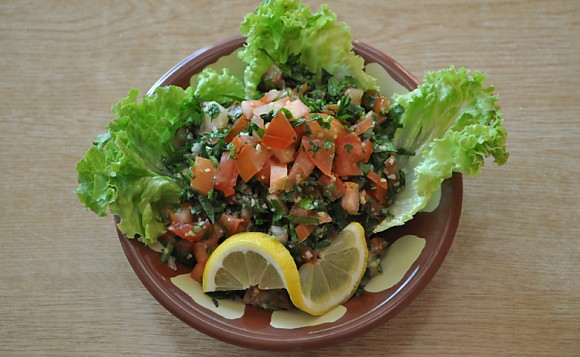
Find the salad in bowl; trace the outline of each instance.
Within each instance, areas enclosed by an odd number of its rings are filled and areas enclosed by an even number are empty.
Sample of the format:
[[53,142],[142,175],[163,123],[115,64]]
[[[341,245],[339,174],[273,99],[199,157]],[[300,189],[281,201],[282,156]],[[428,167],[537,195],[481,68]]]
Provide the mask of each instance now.
[[[453,67],[429,73],[415,90],[388,95],[365,67],[365,60],[353,50],[353,41],[347,26],[324,4],[317,13],[298,1],[267,0],[243,19],[240,29],[245,40],[241,49],[233,54],[240,64],[240,68],[205,68],[186,86],[158,86],[141,98],[135,88],[113,108],[114,119],[77,164],[79,200],[101,217],[109,212],[117,217],[117,228],[128,238],[159,251],[158,260],[174,269],[187,270],[185,277],[198,286],[217,308],[231,300],[269,311],[300,311],[313,317],[330,314],[355,295],[368,294],[373,281],[383,273],[385,259],[396,262],[397,258],[387,252],[393,244],[381,232],[403,225],[438,199],[443,182],[457,173],[478,176],[487,157],[492,156],[497,164],[504,164],[508,157],[505,131],[493,87],[486,86],[484,73]],[[411,237],[408,244],[422,241],[420,237]]]

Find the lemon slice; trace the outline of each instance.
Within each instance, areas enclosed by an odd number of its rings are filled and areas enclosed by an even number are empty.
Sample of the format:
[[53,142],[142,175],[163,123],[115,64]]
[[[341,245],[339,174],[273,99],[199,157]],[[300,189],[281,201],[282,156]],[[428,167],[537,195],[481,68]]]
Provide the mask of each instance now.
[[331,310],[335,307],[345,302],[353,296],[366,270],[368,255],[368,251],[363,228],[359,223],[349,223],[330,246],[320,250],[316,264],[305,264],[300,267],[299,271],[302,293],[302,301],[293,301],[294,305],[298,308],[313,315],[321,315]]
[[284,245],[267,234],[254,232],[240,233],[230,237],[217,247],[208,260],[203,274],[202,287],[204,292],[235,290],[244,290],[252,286],[257,286],[261,289],[286,289],[294,306],[312,315],[322,315],[348,300],[354,293],[366,269],[368,252],[362,226],[357,223],[350,223],[329,246],[321,250],[315,264],[304,264],[298,270],[292,257]]
[[236,290],[244,290],[252,286],[257,286],[261,289],[278,289],[285,288],[289,293],[291,300],[300,299],[301,292],[299,275],[294,260],[284,245],[271,236],[264,233],[252,232],[246,232],[231,236],[218,246],[210,256],[205,267],[202,280],[202,288],[204,292]]

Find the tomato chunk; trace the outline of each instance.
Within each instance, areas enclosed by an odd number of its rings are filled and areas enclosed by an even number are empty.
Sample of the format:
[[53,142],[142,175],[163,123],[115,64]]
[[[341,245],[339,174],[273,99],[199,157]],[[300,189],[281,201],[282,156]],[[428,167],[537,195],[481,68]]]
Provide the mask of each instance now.
[[266,129],[264,136],[262,140],[263,145],[272,148],[285,149],[289,147],[296,138],[296,134],[292,126],[282,111],[278,111],[276,115],[272,120]]
[[309,137],[302,137],[302,145],[304,150],[315,165],[326,175],[331,175],[333,162],[335,154],[335,145],[333,141],[329,140],[317,139]]
[[371,139],[367,139],[362,142],[362,159],[364,163],[368,163],[373,152],[373,146],[371,141],[369,140]]
[[373,171],[369,171],[368,175],[367,173],[367,178],[372,181],[375,185],[380,187],[386,190],[388,187],[387,181],[386,179],[381,177],[380,175]]
[[336,148],[336,153],[333,165],[333,171],[335,175],[343,177],[352,176],[358,176],[362,175],[362,170],[360,166],[363,156],[362,142],[356,134],[351,133],[351,134],[340,137],[335,140]]
[[358,213],[359,208],[360,204],[359,185],[353,182],[345,182],[345,193],[341,199],[341,205],[347,214],[354,214]]
[[207,195],[214,187],[214,178],[216,170],[211,160],[199,156],[196,157],[194,166],[192,168],[192,172],[194,177],[191,182],[191,187],[196,191],[202,194]]
[[242,218],[236,217],[238,216],[228,214],[224,212],[219,218],[217,223],[221,225],[225,229],[228,236],[230,236],[240,232],[244,230],[246,220]]
[[222,191],[227,198],[235,193],[234,187],[235,188],[239,174],[238,173],[235,162],[230,156],[230,151],[225,151],[227,152],[223,152],[221,157],[220,162],[216,171],[214,185],[215,189]]
[[309,107],[304,104],[300,99],[296,99],[288,102],[285,104],[285,108],[289,110],[291,113],[293,118],[298,119],[307,116],[310,112],[310,111]]
[[301,242],[307,239],[312,232],[316,229],[316,225],[312,224],[309,224],[301,223],[297,225],[296,224],[295,230]]
[[319,176],[319,186],[323,189],[322,194],[326,197],[331,201],[334,201],[343,196],[345,192],[346,187],[343,181],[339,177],[332,175],[333,176],[324,175]]
[[205,237],[206,238],[211,232],[211,225],[208,220],[206,220],[200,223],[176,223],[169,226],[168,230],[181,238],[185,239],[189,241],[194,242],[199,241]]
[[257,140],[244,134],[241,140],[239,135],[232,142],[237,148],[234,157],[237,170],[242,179],[247,182],[257,173],[261,170],[268,161],[272,153]]
[[301,149],[289,172],[287,181],[286,186],[286,191],[289,191],[294,185],[298,185],[303,182],[314,171],[315,165],[311,160],[308,155],[305,151]]
[[278,161],[278,162],[287,164],[295,160],[295,146],[294,148],[292,144],[290,147],[283,149],[274,148],[270,148],[273,157],[275,157]]
[[286,184],[288,177],[288,173],[287,164],[283,164],[279,163],[274,160],[270,160],[270,171],[269,192],[273,193],[280,190],[283,190]]
[[361,135],[370,129],[373,128],[374,124],[373,120],[371,116],[366,116],[364,119],[355,124],[350,127],[350,131],[351,131],[357,135]]
[[233,125],[230,131],[224,140],[229,143],[230,142],[242,131],[247,128],[249,122],[250,121],[243,116],[242,116],[237,119],[237,120]]

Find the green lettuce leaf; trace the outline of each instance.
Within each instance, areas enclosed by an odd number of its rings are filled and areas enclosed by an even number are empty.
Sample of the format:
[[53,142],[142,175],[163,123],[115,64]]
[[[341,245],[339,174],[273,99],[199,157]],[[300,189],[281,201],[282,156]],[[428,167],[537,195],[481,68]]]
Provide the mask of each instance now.
[[91,147],[77,165],[78,185],[76,192],[82,204],[100,216],[106,215],[108,207],[111,213],[120,216],[119,228],[129,237],[136,237],[145,244],[153,244],[165,231],[161,215],[161,209],[164,205],[179,202],[179,195],[181,188],[165,165],[166,160],[177,152],[172,143],[177,130],[189,122],[199,103],[193,95],[192,87],[186,90],[173,86],[157,88],[153,96],[145,96],[140,103],[137,98],[140,91],[134,89],[130,91],[127,97],[115,105],[112,110],[117,119],[108,124],[107,133],[98,136]]
[[336,21],[336,14],[329,10],[327,5],[322,5],[319,12],[313,14],[310,8],[304,5],[298,0],[272,0],[263,2],[254,13],[247,14],[240,27],[242,35],[247,37],[247,45],[239,54],[241,59],[248,63],[244,74],[247,96],[255,96],[261,79],[273,62],[278,65],[286,63],[291,56],[300,54],[300,63],[305,64],[309,71],[321,77],[324,70],[334,76],[341,78],[348,75],[354,77],[362,89],[374,88],[376,80],[364,72],[364,61],[362,57],[356,55],[352,49],[352,38],[348,26],[344,23]]
[[399,120],[403,127],[396,131],[393,142],[395,146],[416,153],[412,156],[399,156],[399,168],[404,172],[406,180],[405,189],[399,193],[390,209],[391,216],[382,222],[374,231],[378,232],[402,224],[409,220],[427,204],[431,196],[440,186],[443,180],[450,178],[454,171],[473,176],[478,176],[484,164],[484,158],[491,156],[498,165],[503,165],[507,160],[509,155],[505,145],[507,133],[502,125],[502,119],[493,87],[484,85],[485,75],[479,72],[472,72],[463,68],[457,70],[452,67],[445,70],[427,73],[422,84],[412,92],[402,95],[393,95],[391,107],[400,106],[405,110]]
[[198,75],[197,84],[194,94],[206,101],[215,101],[225,106],[232,101],[232,97],[244,98],[245,94],[244,85],[242,81],[229,73],[229,69],[224,68],[220,74],[215,70],[210,68],[206,68]]

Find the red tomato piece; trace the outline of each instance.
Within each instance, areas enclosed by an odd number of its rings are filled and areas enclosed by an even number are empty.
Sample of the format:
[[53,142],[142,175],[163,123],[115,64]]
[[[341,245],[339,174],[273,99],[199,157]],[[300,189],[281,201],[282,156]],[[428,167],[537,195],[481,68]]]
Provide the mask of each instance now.
[[341,199],[341,205],[344,210],[348,214],[352,215],[358,213],[359,208],[360,204],[359,185],[353,182],[345,182],[345,193]]
[[295,230],[301,242],[307,239],[310,234],[316,229],[316,225],[312,224],[309,224],[301,223],[297,225],[296,224]]
[[343,177],[352,176],[358,176],[362,175],[362,170],[360,166],[363,156],[362,143],[359,137],[355,134],[351,134],[340,137],[335,140],[336,148],[335,160],[333,164],[333,171],[335,175]]
[[273,193],[280,190],[283,190],[286,184],[288,177],[288,171],[287,164],[283,164],[279,163],[274,160],[270,160],[270,173],[269,192]]
[[223,152],[216,172],[214,185],[215,189],[222,191],[227,198],[235,193],[234,187],[235,188],[239,174],[238,173],[235,162],[230,156],[230,151],[225,151],[227,152]]
[[349,132],[341,122],[336,119],[333,119],[330,124],[330,129],[328,129],[329,133],[328,132],[327,138],[335,140],[339,137],[344,136],[349,134]]
[[194,218],[191,212],[191,204],[181,203],[177,209],[170,209],[166,211],[169,215],[171,224],[182,223],[192,223]]
[[238,172],[244,182],[248,182],[256,173],[260,172],[271,156],[271,152],[257,140],[245,135],[244,134],[244,139],[236,140],[241,137],[239,136],[231,142],[236,146],[235,163]]
[[243,115],[247,121],[251,120],[254,114],[254,109],[255,109],[259,107],[264,106],[265,103],[259,100],[244,100],[246,101],[242,101],[241,106],[243,114]]
[[381,177],[380,175],[373,171],[369,171],[368,175],[367,173],[367,178],[372,181],[375,185],[382,188],[386,190],[388,187],[387,181],[386,179]]
[[369,140],[371,139],[367,139],[362,142],[362,159],[364,163],[368,163],[373,152],[373,146],[371,141]]
[[295,157],[295,149],[292,144],[291,146],[285,149],[271,148],[270,149],[271,152],[273,157],[277,159],[279,163],[286,164],[291,162],[294,161]]
[[173,224],[168,227],[168,230],[183,239],[193,242],[199,241],[211,234],[211,225],[208,220],[206,220],[200,223],[179,223]]
[[250,121],[243,116],[242,116],[237,119],[237,120],[233,125],[229,133],[224,140],[229,143],[230,142],[242,131],[247,128],[249,122]]
[[194,177],[191,182],[191,187],[196,191],[202,194],[207,195],[214,187],[214,180],[216,169],[213,165],[212,161],[208,159],[199,156],[196,157],[194,166],[192,168],[192,172]]
[[226,231],[227,235],[230,236],[243,231],[243,227],[245,226],[245,220],[236,216],[228,214],[224,212],[219,218],[217,223],[223,227]]
[[350,127],[350,131],[354,133],[359,136],[361,135],[370,129],[373,128],[374,124],[373,120],[371,116],[366,116],[364,119],[355,124]]
[[329,176],[325,175],[321,175],[319,178],[319,184],[322,190],[323,195],[329,199],[329,200],[334,201],[341,197],[345,194],[346,187],[343,181],[338,177],[333,175]]
[[315,165],[310,159],[307,153],[303,150],[299,150],[298,155],[292,166],[288,175],[286,186],[286,191],[289,191],[293,186],[301,183],[311,174],[315,167]]
[[296,138],[296,134],[292,126],[282,111],[278,111],[276,115],[272,120],[266,129],[262,141],[263,145],[272,148],[285,149],[289,147]]
[[304,150],[315,165],[326,175],[332,175],[332,167],[335,154],[335,146],[333,141],[329,140],[310,138],[312,137],[302,137],[302,146]]
[[310,111],[309,107],[304,104],[300,99],[296,99],[288,102],[285,104],[285,108],[289,110],[291,113],[293,118],[298,119],[304,117],[306,117],[310,112]]

